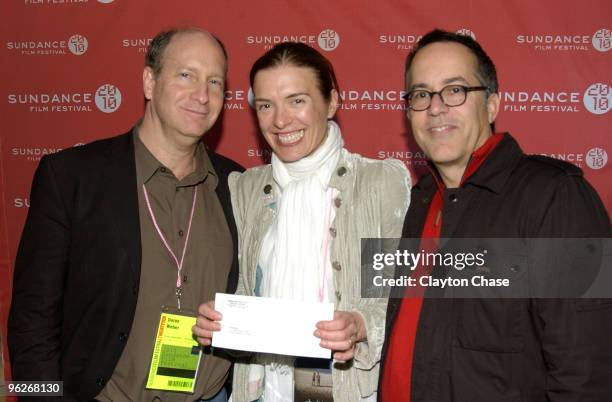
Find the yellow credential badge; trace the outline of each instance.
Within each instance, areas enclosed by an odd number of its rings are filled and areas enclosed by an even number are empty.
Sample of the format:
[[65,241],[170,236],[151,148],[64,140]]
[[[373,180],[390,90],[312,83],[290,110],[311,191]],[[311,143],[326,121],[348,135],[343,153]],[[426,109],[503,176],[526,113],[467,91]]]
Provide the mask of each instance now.
[[196,317],[183,311],[179,312],[173,309],[164,308],[161,314],[156,336],[146,388],[170,391],[194,393],[197,374],[201,357],[201,348],[193,336],[192,327],[196,321]]

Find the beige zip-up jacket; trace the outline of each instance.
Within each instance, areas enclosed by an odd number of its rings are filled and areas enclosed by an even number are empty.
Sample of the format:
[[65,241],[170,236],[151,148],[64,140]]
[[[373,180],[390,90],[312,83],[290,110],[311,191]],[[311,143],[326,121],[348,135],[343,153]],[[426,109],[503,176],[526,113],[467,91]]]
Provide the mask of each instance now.
[[[367,341],[357,343],[354,359],[344,364],[335,363],[332,369],[334,402],[358,402],[361,397],[367,397],[377,390],[380,357],[384,334],[387,298],[361,298],[360,250],[362,238],[400,238],[404,219],[410,200],[410,176],[404,164],[397,160],[371,160],[343,149],[338,164],[328,186],[338,189],[338,196],[334,201],[336,216],[331,227],[332,239],[330,256],[333,270],[333,282],[336,293],[335,310],[359,312],[363,316],[367,331]],[[263,239],[274,219],[278,190],[272,176],[272,165],[267,165],[249,169],[242,174],[235,172],[229,176],[229,185],[238,233],[240,270],[237,294],[253,295],[256,283],[256,271]],[[232,402],[250,402],[262,397],[264,386],[263,382],[248,390],[249,358],[242,358],[235,365],[234,372]]]

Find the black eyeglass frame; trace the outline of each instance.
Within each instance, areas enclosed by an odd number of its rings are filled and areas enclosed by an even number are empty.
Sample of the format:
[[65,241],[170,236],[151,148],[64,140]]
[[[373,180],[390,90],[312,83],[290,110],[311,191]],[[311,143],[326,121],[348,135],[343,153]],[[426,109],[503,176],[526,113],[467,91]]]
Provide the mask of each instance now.
[[[468,86],[453,84],[447,85],[438,91],[431,91],[423,89],[416,89],[408,92],[401,97],[407,103],[409,108],[414,111],[424,111],[430,108],[433,98],[436,94],[439,95],[442,102],[445,106],[450,107],[457,107],[462,105],[467,101],[467,96],[469,92],[485,90],[485,91],[490,92],[490,89],[486,86]],[[464,93],[464,99],[461,103],[454,105],[448,105],[445,101],[442,95],[442,92],[449,87],[458,87],[462,89]],[[427,107],[423,109],[414,109],[410,102],[410,98],[412,94],[417,91],[421,91],[429,93],[429,103]]]

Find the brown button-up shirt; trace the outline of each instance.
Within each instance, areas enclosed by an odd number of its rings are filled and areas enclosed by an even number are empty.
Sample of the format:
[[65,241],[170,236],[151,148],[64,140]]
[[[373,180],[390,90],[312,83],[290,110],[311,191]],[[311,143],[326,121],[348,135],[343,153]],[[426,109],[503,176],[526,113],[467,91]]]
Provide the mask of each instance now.
[[201,397],[208,399],[216,394],[226,379],[230,365],[229,360],[207,353],[202,354],[194,395],[145,389],[152,355],[155,337],[162,306],[177,306],[176,288],[177,278],[177,266],[159,236],[152,221],[143,192],[144,183],[155,218],[168,244],[180,261],[188,230],[188,223],[193,203],[194,190],[198,192],[192,224],[181,273],[182,283],[181,309],[195,312],[200,303],[213,299],[216,292],[225,292],[233,254],[232,238],[222,208],[215,191],[218,181],[216,174],[203,144],[199,144],[196,150],[196,170],[180,180],[154,157],[141,141],[138,135],[134,135],[142,251],[141,273],[138,298],[134,320],[125,348],[111,378],[97,398],[103,401],[150,401],[157,396],[163,401],[192,401]]

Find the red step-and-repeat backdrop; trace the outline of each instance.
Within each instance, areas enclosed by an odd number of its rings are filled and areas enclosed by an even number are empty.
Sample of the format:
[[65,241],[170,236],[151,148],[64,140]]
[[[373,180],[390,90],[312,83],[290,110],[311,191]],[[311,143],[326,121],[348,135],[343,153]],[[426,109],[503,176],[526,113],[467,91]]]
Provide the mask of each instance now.
[[498,131],[511,131],[527,152],[551,156],[578,165],[598,191],[608,210],[612,212],[612,172],[607,154],[612,151],[611,127],[612,3],[608,0],[590,0],[582,3],[568,0],[466,0],[462,1],[356,0],[243,1],[211,0],[3,0],[2,5],[1,37],[2,43],[0,118],[0,228],[0,324],[7,379],[6,319],[10,303],[11,279],[15,254],[28,206],[32,175],[41,156],[129,130],[143,112],[142,76],[143,58],[149,41],[160,30],[174,26],[201,26],[213,32],[225,42],[229,55],[229,72],[225,110],[215,129],[206,139],[218,151],[248,167],[260,164],[270,156],[260,138],[248,100],[248,72],[254,60],[277,42],[302,41],[323,52],[334,63],[340,83],[343,102],[338,117],[348,149],[373,158],[394,157],[403,160],[416,176],[423,169],[425,157],[412,140],[402,100],[404,58],[424,33],[436,27],[472,35],[483,45],[497,65],[501,92],[501,112],[497,122]]

